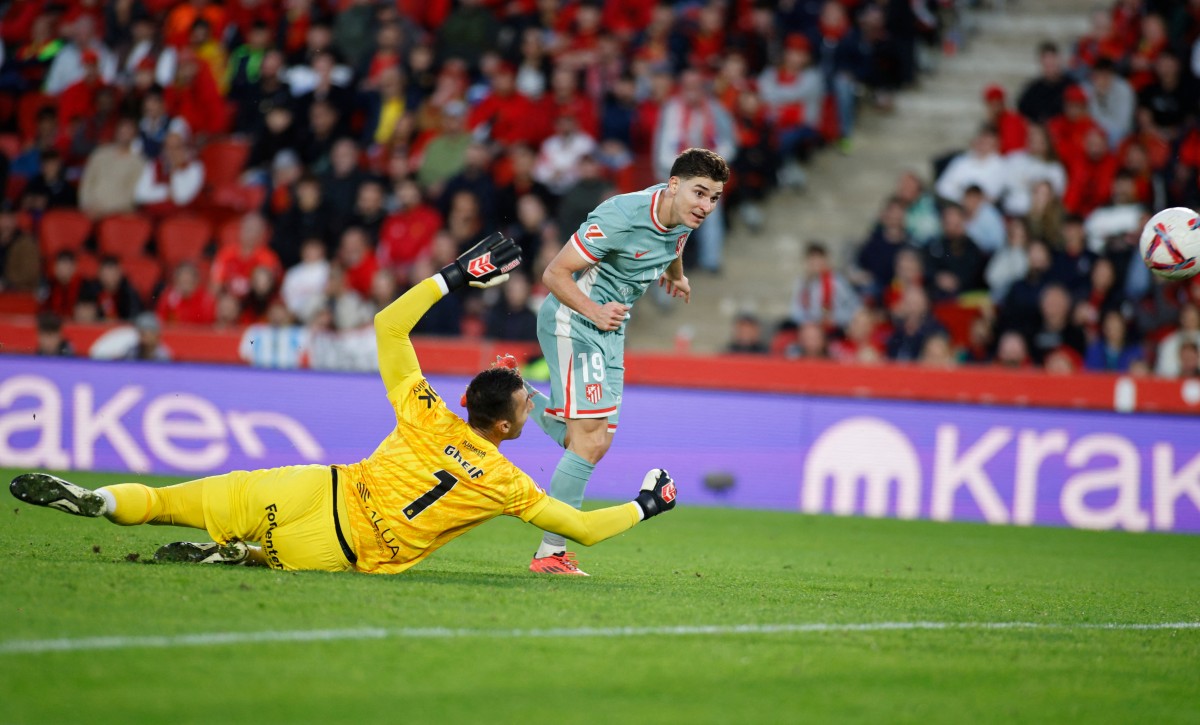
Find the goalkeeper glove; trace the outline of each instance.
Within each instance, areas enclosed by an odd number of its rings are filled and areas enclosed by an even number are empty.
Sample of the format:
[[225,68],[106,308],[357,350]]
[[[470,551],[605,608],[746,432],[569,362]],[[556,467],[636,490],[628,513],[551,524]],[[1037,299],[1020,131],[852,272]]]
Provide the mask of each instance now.
[[640,491],[635,501],[643,511],[643,519],[647,519],[660,513],[674,508],[677,494],[675,484],[665,469],[651,469],[644,478]]
[[467,285],[479,288],[486,288],[501,284],[508,279],[509,273],[521,264],[521,249],[513,240],[496,231],[485,238],[455,260],[441,269],[440,272],[449,290],[453,291]]

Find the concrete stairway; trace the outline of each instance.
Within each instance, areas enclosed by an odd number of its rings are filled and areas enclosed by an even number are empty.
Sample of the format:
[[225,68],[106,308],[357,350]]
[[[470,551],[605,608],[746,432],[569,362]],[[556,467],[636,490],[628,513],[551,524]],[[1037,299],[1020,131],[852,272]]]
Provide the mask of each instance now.
[[822,240],[832,249],[835,262],[844,266],[868,232],[884,199],[889,195],[901,170],[912,169],[928,181],[931,158],[965,146],[982,118],[981,89],[989,83],[1000,83],[1014,100],[1026,80],[1037,73],[1036,46],[1045,39],[1057,40],[1064,49],[1086,30],[1091,0],[1029,0],[1025,3],[969,12],[964,19],[971,32],[966,46],[954,55],[937,57],[935,72],[923,76],[918,87],[899,94],[894,113],[886,114],[863,108],[848,156],[826,149],[808,165],[809,183],[805,191],[780,190],[766,206],[767,224],[757,236],[735,221],[726,239],[726,266],[720,276],[689,272],[693,289],[692,304],[673,303],[661,308],[648,297],[637,304],[630,322],[628,348],[646,350],[670,350],[682,339],[689,339],[692,352],[718,353],[728,341],[733,317],[743,310],[753,311],[769,323],[786,318],[795,281],[802,270],[801,250],[806,240]]

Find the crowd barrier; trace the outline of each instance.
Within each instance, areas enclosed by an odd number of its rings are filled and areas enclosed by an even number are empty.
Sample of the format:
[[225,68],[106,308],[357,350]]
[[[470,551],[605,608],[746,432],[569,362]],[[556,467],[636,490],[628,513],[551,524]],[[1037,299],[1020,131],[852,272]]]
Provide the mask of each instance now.
[[[605,499],[630,499],[648,468],[666,467],[678,482],[681,504],[1027,525],[1200,533],[1200,419],[1195,416],[839,397],[634,384],[627,386],[616,442],[597,469],[587,495]],[[266,371],[233,366],[107,362],[12,355],[0,357],[0,466],[33,469],[84,469],[190,475],[293,464],[351,462],[368,456],[395,423],[378,375]],[[561,452],[531,422],[520,439],[505,444],[504,452],[538,481],[547,485]],[[454,410],[468,377],[431,373],[430,381]]]

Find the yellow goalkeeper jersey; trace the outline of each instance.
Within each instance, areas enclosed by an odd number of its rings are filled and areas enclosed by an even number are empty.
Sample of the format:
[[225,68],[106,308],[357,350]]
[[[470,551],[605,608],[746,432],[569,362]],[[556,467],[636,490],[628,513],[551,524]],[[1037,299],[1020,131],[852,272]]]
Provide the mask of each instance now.
[[530,477],[505,458],[491,442],[481,436],[449,408],[421,373],[408,334],[414,324],[443,293],[433,279],[422,282],[380,313],[375,320],[381,371],[396,418],[396,426],[367,459],[353,465],[339,466],[339,480],[347,505],[359,571],[394,574],[408,569],[440,547],[478,525],[503,513],[529,521],[547,505],[549,498]]

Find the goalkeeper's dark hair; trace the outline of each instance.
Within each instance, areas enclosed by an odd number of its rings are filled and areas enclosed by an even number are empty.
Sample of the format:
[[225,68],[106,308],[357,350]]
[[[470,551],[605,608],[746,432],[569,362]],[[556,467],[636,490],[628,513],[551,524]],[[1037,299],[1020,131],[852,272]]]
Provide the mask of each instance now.
[[686,179],[699,177],[708,178],[723,183],[729,180],[730,172],[728,164],[720,155],[710,150],[702,148],[689,148],[678,155],[671,168],[670,176]]
[[468,385],[466,393],[466,404],[469,425],[480,430],[486,430],[498,421],[505,420],[514,421],[516,412],[513,397],[514,391],[523,388],[523,380],[517,371],[509,368],[497,367],[480,372]]

